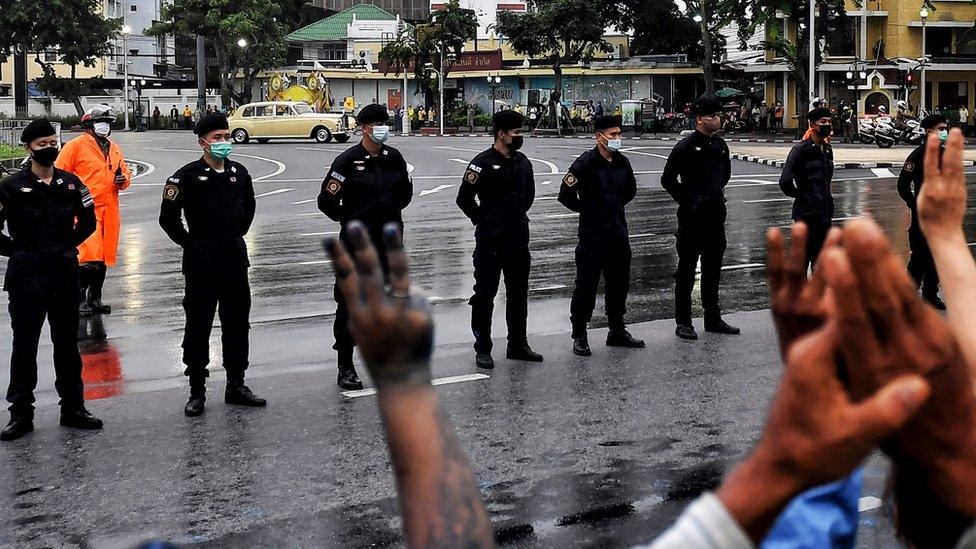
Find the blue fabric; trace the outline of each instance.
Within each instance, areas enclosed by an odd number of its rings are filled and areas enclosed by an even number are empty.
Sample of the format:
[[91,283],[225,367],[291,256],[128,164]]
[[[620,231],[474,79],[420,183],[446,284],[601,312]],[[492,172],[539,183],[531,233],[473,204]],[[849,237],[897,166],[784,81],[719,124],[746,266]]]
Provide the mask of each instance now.
[[858,469],[850,476],[840,481],[811,489],[794,498],[777,520],[767,536],[760,545],[763,549],[807,549],[854,548],[856,540],[857,528],[859,521],[859,503],[863,482],[863,469]]

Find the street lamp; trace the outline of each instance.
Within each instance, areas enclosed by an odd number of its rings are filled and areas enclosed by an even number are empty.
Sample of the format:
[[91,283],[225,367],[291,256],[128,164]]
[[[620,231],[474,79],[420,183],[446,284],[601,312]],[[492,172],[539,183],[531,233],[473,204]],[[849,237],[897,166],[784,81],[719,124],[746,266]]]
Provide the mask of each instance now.
[[926,62],[927,58],[926,49],[926,21],[929,14],[927,8],[923,7],[919,13],[921,19],[922,29],[922,57],[921,70],[919,114],[921,117],[922,111],[926,110]]
[[130,131],[129,118],[129,98],[128,75],[128,62],[127,57],[128,55],[127,40],[128,35],[132,33],[132,27],[125,25],[121,28],[123,47],[123,63],[124,111],[124,131]]
[[492,114],[496,113],[495,112],[495,105],[497,90],[501,83],[501,77],[497,75],[489,75],[486,79],[491,91],[492,110]]
[[[434,68],[432,62],[428,62],[424,64],[427,70],[436,74],[438,78],[439,95],[440,131],[440,135],[444,136],[443,127],[443,103],[444,99],[443,80],[443,76],[442,72]],[[443,69],[443,50],[441,50],[441,69]]]
[[137,99],[135,111],[136,125],[136,132],[144,131],[144,128],[141,109],[141,93],[147,82],[144,78],[137,80],[134,79],[127,83],[137,90]]
[[246,39],[244,38],[240,38],[237,42],[238,47],[242,48],[242,49],[247,47],[248,43]]
[[703,20],[703,18],[701,14],[696,13],[692,18],[695,23],[701,23]]

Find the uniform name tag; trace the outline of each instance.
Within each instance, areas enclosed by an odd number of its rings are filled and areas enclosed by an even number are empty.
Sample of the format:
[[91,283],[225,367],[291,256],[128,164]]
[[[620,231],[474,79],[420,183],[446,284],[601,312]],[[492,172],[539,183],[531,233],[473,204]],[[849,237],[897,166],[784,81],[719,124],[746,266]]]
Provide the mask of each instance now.
[[20,190],[25,193],[32,192],[32,188],[26,187],[22,187]]
[[344,182],[346,178],[341,174],[333,170],[331,174],[332,178],[336,180],[340,183]]

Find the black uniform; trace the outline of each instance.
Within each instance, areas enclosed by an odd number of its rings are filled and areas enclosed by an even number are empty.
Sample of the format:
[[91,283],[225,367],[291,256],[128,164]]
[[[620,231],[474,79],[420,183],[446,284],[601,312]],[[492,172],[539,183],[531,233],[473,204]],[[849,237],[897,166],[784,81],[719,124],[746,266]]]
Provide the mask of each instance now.
[[533,169],[529,160],[523,153],[515,151],[507,158],[493,147],[477,155],[470,163],[463,176],[456,203],[476,227],[475,233],[476,243],[473,257],[475,282],[474,293],[469,302],[472,308],[472,329],[475,339],[474,347],[477,353],[491,353],[491,321],[494,301],[502,273],[504,273],[507,299],[506,316],[508,331],[508,345],[511,350],[527,345],[526,329],[528,280],[531,261],[528,247],[529,237],[529,220],[527,214],[534,201],[535,194]]
[[585,336],[587,325],[592,316],[601,272],[605,281],[605,302],[610,331],[615,332],[625,330],[624,318],[629,284],[631,250],[624,208],[636,195],[636,179],[629,160],[620,152],[612,152],[612,158],[609,162],[595,148],[580,155],[574,162],[562,180],[558,200],[569,209],[580,213],[578,234],[579,240],[575,253],[577,273],[571,307],[572,338]]
[[924,297],[930,300],[937,298],[939,287],[939,277],[931,253],[917,217],[916,203],[924,181],[924,163],[927,146],[923,144],[915,149],[906,159],[898,178],[897,189],[899,194],[911,211],[911,224],[908,230],[908,237],[911,253],[907,268],[917,284],[921,285]]
[[83,408],[82,362],[77,345],[79,307],[77,247],[94,232],[96,224],[92,196],[76,175],[55,168],[50,185],[40,181],[28,168],[0,182],[0,231],[7,223],[9,236],[0,233],[0,254],[9,257],[3,289],[9,293],[9,309],[13,334],[13,347],[11,355],[11,377],[7,397],[13,416],[33,417],[34,390],[37,383],[37,349],[45,315],[50,326],[56,379],[55,383],[63,412]]
[[[354,220],[360,221],[366,226],[372,242],[380,256],[385,278],[388,274],[382,231],[384,225],[393,221],[403,227],[401,211],[412,201],[413,189],[405,160],[397,149],[382,145],[377,156],[371,156],[361,143],[353,146],[335,159],[323,183],[317,200],[319,209],[331,219],[341,224],[340,238],[345,240],[347,224]],[[354,343],[348,328],[348,308],[337,283],[333,289],[337,307],[333,329],[336,342],[333,348],[340,352],[340,360],[345,352],[350,358]]]
[[808,226],[807,263],[812,265],[818,256],[831,225],[834,213],[834,204],[831,192],[831,182],[834,170],[833,153],[830,144],[825,142],[820,146],[810,138],[794,146],[787,159],[778,185],[786,195],[795,198],[792,209],[792,220],[802,221]]
[[720,320],[721,314],[718,297],[721,268],[726,245],[725,223],[727,214],[724,190],[731,177],[731,164],[729,150],[724,140],[716,134],[710,137],[696,131],[676,144],[670,154],[662,175],[662,186],[678,204],[678,223],[677,240],[678,266],[675,275],[675,318],[678,325],[691,325],[691,299],[697,263],[701,259],[701,295],[706,324]]
[[251,299],[248,277],[249,261],[244,237],[249,230],[255,215],[256,204],[251,177],[244,166],[234,161],[224,160],[224,172],[217,172],[202,159],[184,165],[166,182],[158,222],[172,240],[183,248],[182,269],[186,283],[183,305],[186,319],[183,343],[183,361],[192,383],[208,376],[209,342],[215,313],[219,311],[223,359],[229,382],[242,382],[248,365],[249,347],[248,335]]

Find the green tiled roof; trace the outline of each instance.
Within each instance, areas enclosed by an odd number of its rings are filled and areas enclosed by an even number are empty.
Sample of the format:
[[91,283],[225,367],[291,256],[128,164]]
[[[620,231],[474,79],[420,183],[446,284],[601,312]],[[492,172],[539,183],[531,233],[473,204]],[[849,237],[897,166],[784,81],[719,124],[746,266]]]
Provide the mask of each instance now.
[[396,20],[395,15],[371,4],[359,4],[299,29],[286,36],[287,41],[336,41],[345,39],[348,25],[352,22],[354,15],[357,20],[379,21]]

